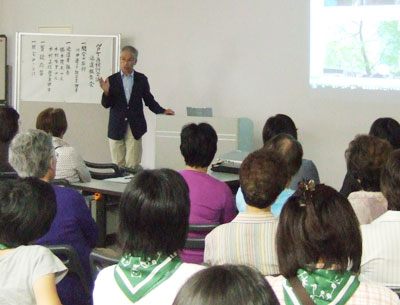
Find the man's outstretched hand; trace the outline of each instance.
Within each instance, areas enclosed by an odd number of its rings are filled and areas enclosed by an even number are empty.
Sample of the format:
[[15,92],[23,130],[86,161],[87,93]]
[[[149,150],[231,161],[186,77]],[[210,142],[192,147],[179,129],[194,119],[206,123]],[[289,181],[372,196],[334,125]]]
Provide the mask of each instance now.
[[166,109],[164,112],[164,114],[169,115],[173,115],[176,113],[171,109]]
[[105,95],[108,96],[109,94],[110,85],[109,82],[108,78],[106,78],[105,82],[102,77],[100,77],[99,80],[100,87],[101,87]]

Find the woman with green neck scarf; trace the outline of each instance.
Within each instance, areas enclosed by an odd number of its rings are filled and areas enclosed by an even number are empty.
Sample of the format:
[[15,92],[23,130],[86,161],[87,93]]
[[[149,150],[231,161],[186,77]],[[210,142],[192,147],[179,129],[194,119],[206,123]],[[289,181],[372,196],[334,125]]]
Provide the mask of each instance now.
[[369,283],[360,282],[358,278],[362,251],[361,235],[358,220],[348,200],[332,188],[321,184],[317,185],[312,181],[305,183],[301,183],[298,190],[288,201],[281,212],[277,233],[277,247],[279,267],[281,276],[267,278],[281,304],[293,305],[308,304],[367,305],[390,304],[400,304],[397,295],[388,288]]
[[94,305],[111,304],[159,304],[172,304],[174,299],[180,288],[191,275],[205,267],[193,264],[183,263],[177,253],[184,247],[188,229],[188,222],[190,207],[189,193],[187,185],[181,175],[171,169],[159,169],[157,170],[145,170],[135,175],[126,188],[121,198],[119,213],[119,239],[123,252],[123,256],[118,264],[106,268],[100,272],[96,280],[93,295]]

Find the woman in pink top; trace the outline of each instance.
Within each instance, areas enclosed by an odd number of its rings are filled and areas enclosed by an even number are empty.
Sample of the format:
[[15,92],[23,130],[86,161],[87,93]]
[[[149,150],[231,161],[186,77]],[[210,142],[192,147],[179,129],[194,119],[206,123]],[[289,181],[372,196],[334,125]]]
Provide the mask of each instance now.
[[[232,192],[226,184],[214,178],[207,174],[207,170],[213,159],[217,150],[217,135],[212,126],[206,123],[201,123],[197,125],[193,123],[183,127],[181,134],[181,142],[180,149],[186,164],[186,169],[180,172],[188,184],[190,197],[191,206],[189,224],[228,223],[235,217],[237,213]],[[204,251],[198,250],[184,249],[181,253],[181,257],[184,262],[193,263],[202,263]],[[198,237],[205,236],[206,234],[189,233],[189,237]]]

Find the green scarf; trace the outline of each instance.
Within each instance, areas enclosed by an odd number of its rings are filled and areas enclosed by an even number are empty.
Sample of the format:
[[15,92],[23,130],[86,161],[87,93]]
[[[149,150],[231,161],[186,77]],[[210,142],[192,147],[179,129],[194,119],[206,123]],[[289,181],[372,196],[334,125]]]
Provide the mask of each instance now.
[[9,248],[3,244],[0,243],[0,250],[4,250]]
[[114,277],[119,287],[127,297],[127,298],[133,302],[137,302],[139,300],[152,290],[169,278],[179,267],[182,263],[180,257],[176,254],[169,256],[163,256],[159,252],[156,258],[150,258],[134,257],[129,254],[124,255],[119,262],[114,271]]
[[[358,287],[360,283],[357,276],[353,272],[347,271],[343,273],[340,273],[334,270],[318,269],[313,270],[309,268],[304,269],[299,269],[297,272],[297,276],[313,301],[318,305],[325,305],[329,304],[336,305],[343,305],[350,299]],[[283,284],[285,303],[288,305],[298,305],[302,303],[297,298],[293,290],[288,281]]]

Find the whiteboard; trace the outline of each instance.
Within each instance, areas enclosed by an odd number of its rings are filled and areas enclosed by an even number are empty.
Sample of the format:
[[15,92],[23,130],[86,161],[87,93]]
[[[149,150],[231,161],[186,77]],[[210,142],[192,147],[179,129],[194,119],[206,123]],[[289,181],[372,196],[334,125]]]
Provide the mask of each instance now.
[[83,103],[100,104],[102,91],[98,84],[98,77],[111,75],[119,69],[119,63],[120,35],[84,35],[62,34],[30,33],[17,33],[16,44],[16,64],[14,104],[18,105],[20,101],[39,102],[50,102]]

